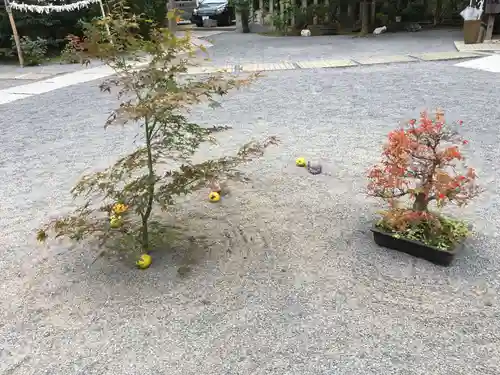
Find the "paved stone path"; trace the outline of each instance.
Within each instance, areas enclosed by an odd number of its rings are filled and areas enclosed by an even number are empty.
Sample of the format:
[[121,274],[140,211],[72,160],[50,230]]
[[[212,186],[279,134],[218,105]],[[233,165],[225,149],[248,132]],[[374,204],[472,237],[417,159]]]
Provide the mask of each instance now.
[[194,67],[189,70],[188,74],[203,74],[212,73],[219,70],[224,70],[232,72],[238,71],[243,72],[271,71],[282,70],[305,69],[338,68],[342,68],[371,65],[401,63],[413,63],[422,62],[441,61],[465,59],[481,57],[482,55],[476,53],[460,52],[453,51],[451,52],[423,53],[403,55],[379,56],[351,59],[326,59],[291,62],[288,61],[273,63],[228,64],[223,66],[206,66]]
[[496,39],[482,43],[476,44],[466,44],[462,41],[455,41],[454,43],[457,50],[461,52],[469,52],[484,51],[488,51],[497,53],[500,52],[500,39]]

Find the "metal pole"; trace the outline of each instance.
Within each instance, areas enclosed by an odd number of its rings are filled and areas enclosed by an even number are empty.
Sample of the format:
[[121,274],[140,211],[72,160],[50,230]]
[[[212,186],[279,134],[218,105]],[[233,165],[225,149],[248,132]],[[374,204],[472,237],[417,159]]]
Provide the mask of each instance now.
[[20,39],[18,34],[17,29],[14,18],[13,17],[12,10],[8,2],[8,0],[4,0],[4,4],[6,9],[12,30],[17,51],[19,63],[21,67],[24,67],[24,60],[22,51],[20,43]]

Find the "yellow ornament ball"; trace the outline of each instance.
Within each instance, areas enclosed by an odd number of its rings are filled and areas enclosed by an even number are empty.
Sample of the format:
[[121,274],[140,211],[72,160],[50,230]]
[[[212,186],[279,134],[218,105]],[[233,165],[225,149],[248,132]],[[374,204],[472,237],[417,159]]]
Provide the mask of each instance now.
[[152,258],[150,255],[146,254],[142,254],[140,258],[137,260],[136,264],[138,268],[142,269],[146,269],[150,266],[152,262]]
[[121,227],[123,223],[121,218],[120,216],[112,215],[110,219],[110,227],[115,229]]
[[221,198],[219,193],[217,192],[210,192],[209,196],[209,200],[212,202],[216,202],[220,201]]
[[300,157],[296,159],[296,166],[300,167],[304,167],[306,166],[306,162],[305,158],[301,157]]

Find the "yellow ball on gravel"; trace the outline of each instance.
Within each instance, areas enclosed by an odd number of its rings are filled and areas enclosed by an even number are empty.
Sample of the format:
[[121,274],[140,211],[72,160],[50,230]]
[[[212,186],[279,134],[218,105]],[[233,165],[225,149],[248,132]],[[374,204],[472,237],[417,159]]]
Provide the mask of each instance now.
[[212,202],[216,202],[220,201],[221,198],[219,193],[215,192],[210,192],[209,196],[209,200]]
[[122,219],[120,216],[113,215],[110,219],[110,227],[114,229],[120,228],[122,225],[123,224]]
[[306,162],[305,158],[301,157],[300,157],[296,159],[296,166],[300,167],[304,167],[306,166]]
[[146,254],[142,254],[140,258],[137,260],[136,264],[138,268],[142,269],[146,269],[150,266],[152,262],[152,258],[150,255]]

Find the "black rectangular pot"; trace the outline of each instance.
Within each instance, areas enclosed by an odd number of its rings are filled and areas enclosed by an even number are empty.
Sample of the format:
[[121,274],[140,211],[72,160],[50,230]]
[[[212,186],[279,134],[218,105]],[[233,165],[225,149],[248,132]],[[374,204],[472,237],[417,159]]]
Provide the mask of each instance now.
[[459,249],[460,245],[449,251],[445,251],[423,244],[423,243],[407,239],[394,237],[392,233],[385,232],[374,226],[370,229],[373,233],[374,240],[377,245],[402,252],[421,258],[425,259],[433,263],[446,266],[450,265]]

